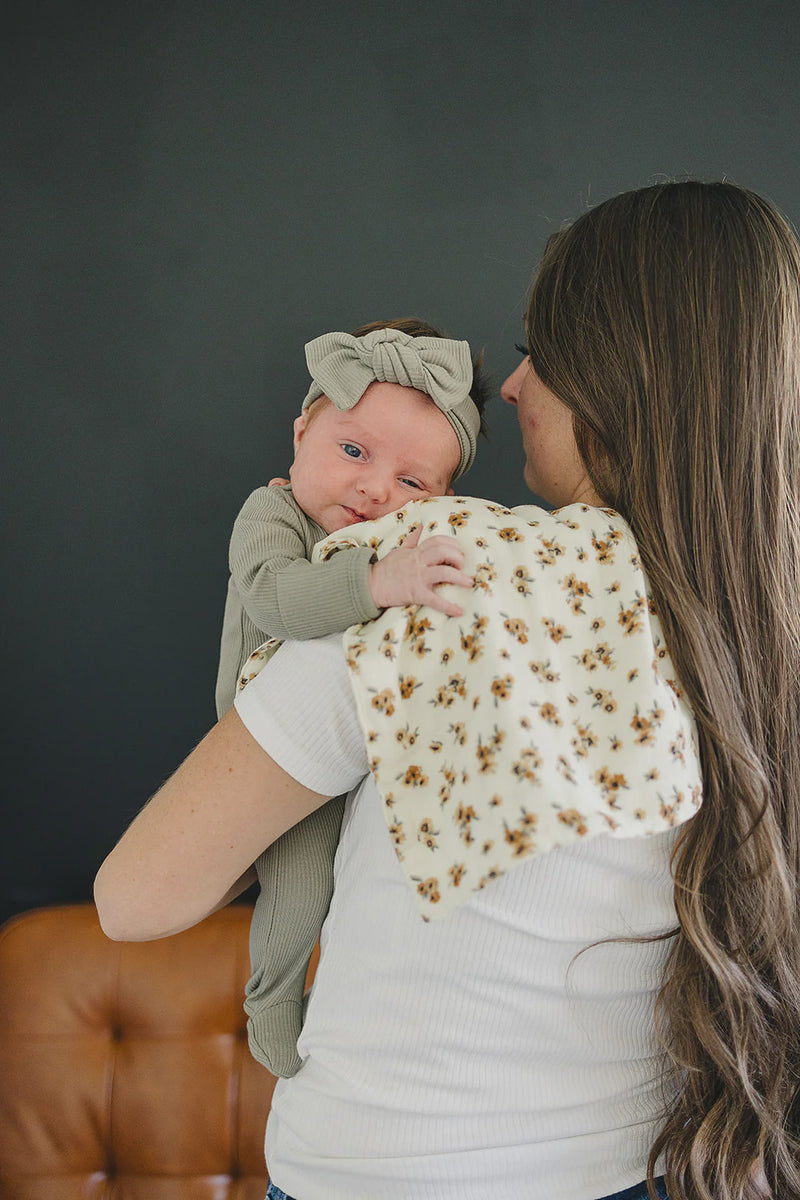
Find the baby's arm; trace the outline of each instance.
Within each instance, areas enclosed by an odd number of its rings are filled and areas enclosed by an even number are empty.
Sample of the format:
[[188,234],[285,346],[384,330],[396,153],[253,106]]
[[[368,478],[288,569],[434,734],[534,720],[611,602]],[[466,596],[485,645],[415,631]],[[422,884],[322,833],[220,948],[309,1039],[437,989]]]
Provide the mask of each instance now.
[[369,586],[369,570],[374,554],[369,548],[342,550],[329,563],[311,564],[307,557],[310,551],[308,531],[283,490],[278,488],[260,488],[249,497],[236,520],[230,545],[230,569],[244,609],[256,626],[270,636],[283,640],[302,640],[324,636],[377,616],[379,609],[373,601]]
[[439,584],[450,583],[469,588],[473,586],[473,579],[463,572],[464,554],[453,536],[436,535],[428,539],[420,546],[419,542],[422,526],[418,526],[406,539],[402,546],[389,552],[385,557],[370,567],[370,590],[376,605],[382,608],[411,603],[425,604],[450,616],[463,616],[463,610],[456,604],[445,599],[436,589]]

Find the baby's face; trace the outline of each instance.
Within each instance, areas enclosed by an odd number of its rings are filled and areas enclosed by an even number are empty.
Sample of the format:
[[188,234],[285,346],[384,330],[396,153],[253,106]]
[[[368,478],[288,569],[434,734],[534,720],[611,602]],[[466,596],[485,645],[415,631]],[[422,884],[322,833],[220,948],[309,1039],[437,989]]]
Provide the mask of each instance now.
[[449,421],[425,394],[397,384],[376,382],[370,385],[356,406],[342,413],[324,398],[317,402],[321,407],[310,416],[307,410],[294,423],[295,458],[290,473],[294,498],[306,513],[328,533],[361,521],[375,519],[397,509],[412,500],[431,495],[452,494],[448,484],[460,460],[459,442]]

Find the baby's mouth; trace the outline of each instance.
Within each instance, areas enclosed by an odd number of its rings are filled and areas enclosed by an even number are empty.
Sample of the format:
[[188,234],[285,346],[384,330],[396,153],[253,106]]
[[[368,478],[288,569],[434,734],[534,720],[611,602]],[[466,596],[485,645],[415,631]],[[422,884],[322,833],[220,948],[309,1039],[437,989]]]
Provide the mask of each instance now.
[[343,506],[345,512],[347,512],[352,523],[359,523],[367,520],[366,516],[358,511],[353,509],[348,506]]

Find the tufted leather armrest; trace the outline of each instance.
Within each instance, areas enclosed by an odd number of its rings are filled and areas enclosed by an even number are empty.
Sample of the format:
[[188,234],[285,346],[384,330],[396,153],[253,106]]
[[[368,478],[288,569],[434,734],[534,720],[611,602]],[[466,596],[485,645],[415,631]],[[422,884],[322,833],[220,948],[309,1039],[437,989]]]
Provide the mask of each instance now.
[[162,941],[132,944],[113,943],[104,936],[92,905],[71,905],[23,913],[0,930],[0,1197],[12,1200],[263,1200],[267,1185],[263,1147],[264,1127],[276,1079],[248,1055],[242,999],[249,970],[248,935],[251,906],[225,908],[194,928]]

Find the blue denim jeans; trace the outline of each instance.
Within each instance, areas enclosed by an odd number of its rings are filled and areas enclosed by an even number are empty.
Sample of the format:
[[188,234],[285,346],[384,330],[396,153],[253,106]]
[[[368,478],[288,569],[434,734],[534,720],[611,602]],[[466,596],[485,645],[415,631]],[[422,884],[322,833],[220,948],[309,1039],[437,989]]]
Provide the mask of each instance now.
[[[649,1200],[646,1184],[642,1183],[633,1187],[606,1197],[601,1198],[601,1200]],[[294,1200],[289,1196],[271,1182],[265,1200]],[[668,1200],[667,1194],[664,1189],[663,1180],[657,1180],[657,1191],[662,1200]]]
[[265,1200],[292,1200],[292,1197],[290,1197],[270,1181],[267,1194]]

